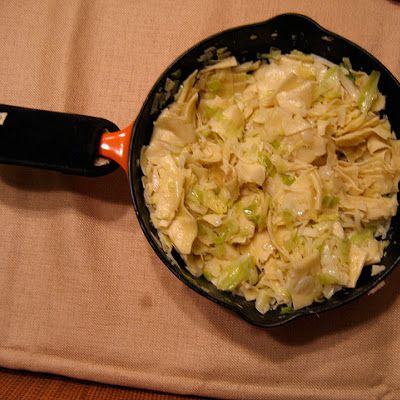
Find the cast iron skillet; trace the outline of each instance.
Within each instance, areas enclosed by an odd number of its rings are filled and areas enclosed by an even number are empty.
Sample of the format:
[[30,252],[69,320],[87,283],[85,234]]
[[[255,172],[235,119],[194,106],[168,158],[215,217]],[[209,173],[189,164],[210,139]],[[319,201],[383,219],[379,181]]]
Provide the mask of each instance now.
[[332,299],[288,314],[282,314],[280,308],[262,315],[255,310],[254,303],[226,292],[221,292],[202,277],[196,278],[192,276],[177,253],[173,253],[173,259],[167,257],[160,244],[156,231],[150,222],[149,213],[145,203],[141,181],[142,174],[139,165],[141,147],[148,144],[152,133],[153,123],[164,106],[172,101],[171,93],[165,89],[168,77],[168,87],[176,91],[179,84],[194,70],[203,66],[203,61],[198,61],[207,49],[227,47],[239,62],[257,59],[259,53],[267,53],[272,46],[286,52],[296,49],[306,53],[314,53],[339,64],[343,57],[349,57],[355,69],[370,72],[375,69],[381,72],[379,88],[386,97],[385,113],[391,122],[394,132],[400,134],[400,84],[390,72],[373,56],[352,42],[323,28],[309,18],[298,14],[283,14],[261,23],[230,29],[207,38],[190,49],[167,68],[152,88],[135,122],[119,132],[117,126],[107,120],[86,116],[58,113],[0,105],[0,162],[58,170],[65,173],[99,177],[112,171],[120,164],[128,175],[134,208],[141,227],[148,241],[161,260],[181,281],[205,297],[234,311],[250,323],[263,327],[271,327],[281,325],[302,316],[323,312],[347,303],[367,293],[384,279],[399,264],[400,252],[397,244],[400,240],[399,213],[393,218],[389,234],[390,244],[381,263],[387,267],[381,274],[371,278],[369,267],[364,268],[356,289],[345,289],[334,295]]

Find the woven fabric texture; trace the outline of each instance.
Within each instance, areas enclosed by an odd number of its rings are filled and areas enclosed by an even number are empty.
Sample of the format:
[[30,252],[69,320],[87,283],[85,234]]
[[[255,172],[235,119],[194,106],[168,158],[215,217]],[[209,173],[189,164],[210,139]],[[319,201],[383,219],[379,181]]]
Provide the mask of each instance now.
[[[266,330],[253,327],[232,313],[208,301],[187,288],[169,272],[152,251],[138,225],[131,203],[127,179],[121,170],[104,177],[93,179],[64,175],[54,172],[2,165],[0,171],[0,363],[2,367],[54,373],[78,378],[168,392],[226,398],[291,400],[396,399],[400,398],[400,299],[398,295],[399,270],[394,272],[380,291],[338,310],[294,322],[281,328]],[[174,58],[203,38],[226,28],[264,20],[283,12],[301,12],[313,18],[323,26],[353,40],[376,56],[399,78],[400,74],[400,3],[387,0],[318,1],[242,0],[158,0],[29,1],[18,0],[0,3],[0,103],[104,117],[122,127],[133,121],[153,83]]]

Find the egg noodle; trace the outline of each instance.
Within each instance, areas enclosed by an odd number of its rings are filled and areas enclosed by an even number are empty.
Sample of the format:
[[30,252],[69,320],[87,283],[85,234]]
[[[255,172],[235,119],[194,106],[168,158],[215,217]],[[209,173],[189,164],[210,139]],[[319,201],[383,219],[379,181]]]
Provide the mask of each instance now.
[[203,276],[222,291],[229,291],[255,302],[255,306],[261,314],[284,304],[286,310],[299,309],[331,297],[343,287],[354,288],[364,266],[373,265],[372,274],[381,273],[384,267],[379,264],[388,243],[385,239],[391,218],[397,211],[397,196],[400,166],[400,142],[396,138],[386,117],[379,113],[385,107],[385,97],[378,91],[379,72],[373,71],[370,75],[353,69],[347,58],[339,66],[316,55],[307,55],[295,50],[285,55],[274,49],[262,60],[240,64],[231,55],[191,74],[182,85],[173,103],[161,113],[155,123],[150,144],[143,149],[141,157],[144,191],[152,222],[166,251],[177,250],[194,276]]

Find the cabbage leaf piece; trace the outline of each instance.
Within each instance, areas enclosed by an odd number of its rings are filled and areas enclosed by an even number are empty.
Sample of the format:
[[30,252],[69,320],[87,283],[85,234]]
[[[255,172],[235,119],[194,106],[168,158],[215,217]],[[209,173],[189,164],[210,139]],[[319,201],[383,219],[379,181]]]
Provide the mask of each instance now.
[[181,206],[176,216],[168,228],[168,234],[175,248],[182,254],[190,254],[193,242],[197,235],[197,223],[195,219],[187,210],[184,206]]
[[373,103],[378,97],[378,84],[380,76],[380,72],[376,71],[372,71],[370,76],[365,84],[361,89],[360,94],[358,100],[358,105],[361,111],[365,112],[369,111]]
[[257,267],[256,269],[254,257],[246,255],[240,257],[232,263],[227,265],[223,270],[218,280],[217,286],[220,290],[227,291],[232,291],[236,288],[243,282],[248,281],[252,284],[256,283],[258,279]]

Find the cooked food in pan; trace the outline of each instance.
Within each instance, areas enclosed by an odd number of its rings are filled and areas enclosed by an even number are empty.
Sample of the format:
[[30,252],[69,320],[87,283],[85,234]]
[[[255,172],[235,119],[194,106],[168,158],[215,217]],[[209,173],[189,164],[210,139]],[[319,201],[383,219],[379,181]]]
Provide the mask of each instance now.
[[274,48],[267,54],[260,55],[261,60],[239,64],[235,58],[223,51],[218,53],[221,59],[190,75],[182,85],[173,103],[162,112],[156,121],[150,144],[143,149],[141,159],[145,197],[153,223],[165,250],[170,253],[173,247],[181,254],[193,276],[203,276],[222,291],[230,291],[254,302],[260,314],[284,304],[284,310],[299,309],[331,297],[343,287],[354,288],[364,266],[373,264],[372,273],[379,273],[384,267],[379,265],[387,244],[385,239],[391,218],[397,211],[397,196],[400,168],[400,146],[384,113],[385,97],[378,91],[379,73],[373,70],[370,74],[353,70],[350,60],[345,58],[339,66],[319,56],[293,51],[287,55]]

